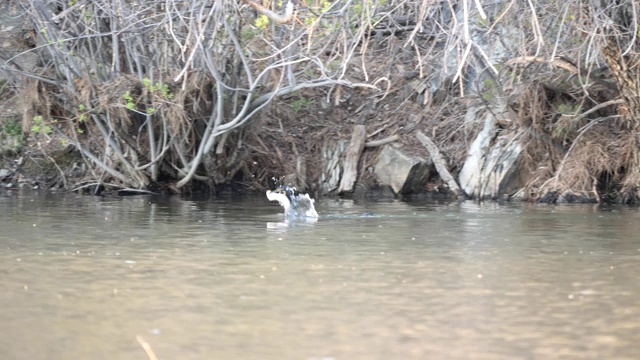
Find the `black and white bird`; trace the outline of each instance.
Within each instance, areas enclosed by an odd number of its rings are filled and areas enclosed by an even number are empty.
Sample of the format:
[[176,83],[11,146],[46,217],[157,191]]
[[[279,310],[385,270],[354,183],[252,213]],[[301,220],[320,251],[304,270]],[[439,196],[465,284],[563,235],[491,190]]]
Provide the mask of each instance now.
[[278,201],[280,205],[284,208],[285,216],[292,218],[317,218],[318,214],[315,209],[314,204],[315,200],[313,199],[307,194],[296,193],[295,188],[285,185],[280,185],[273,191],[269,190],[265,193],[269,201]]

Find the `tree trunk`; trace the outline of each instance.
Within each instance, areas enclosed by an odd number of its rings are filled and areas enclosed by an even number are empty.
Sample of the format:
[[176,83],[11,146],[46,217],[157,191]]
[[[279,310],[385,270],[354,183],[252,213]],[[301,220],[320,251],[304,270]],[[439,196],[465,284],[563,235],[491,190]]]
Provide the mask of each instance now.
[[630,128],[636,131],[640,131],[640,67],[640,56],[634,55],[632,51],[630,55],[623,55],[618,43],[614,37],[608,37],[605,46],[600,50],[607,63],[617,84],[621,96],[625,103],[620,108],[620,115],[630,122]]

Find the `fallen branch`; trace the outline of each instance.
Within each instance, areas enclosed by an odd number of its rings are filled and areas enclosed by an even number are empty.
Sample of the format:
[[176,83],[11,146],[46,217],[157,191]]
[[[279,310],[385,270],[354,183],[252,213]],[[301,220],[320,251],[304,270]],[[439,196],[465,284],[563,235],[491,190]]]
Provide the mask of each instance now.
[[561,58],[556,58],[552,60],[547,60],[546,58],[538,56],[523,56],[510,59],[505,64],[509,66],[522,63],[531,63],[535,62],[542,63],[546,63],[565,70],[573,74],[585,76],[596,83],[609,89],[617,91],[618,90],[616,85],[595,77],[593,73],[588,72],[584,69],[580,69],[569,61]]
[[380,140],[370,141],[366,142],[364,145],[365,148],[370,148],[380,146],[396,141],[400,140],[400,136],[396,134]]
[[253,7],[253,8],[273,21],[279,24],[283,24],[289,22],[293,17],[293,2],[291,1],[287,2],[284,15],[280,15],[265,7],[257,3],[247,0],[243,1],[248,4]]
[[464,194],[464,193],[459,186],[447,168],[446,163],[441,154],[437,146],[430,138],[420,131],[416,131],[416,135],[418,139],[426,148],[429,153],[432,160],[441,179],[445,181],[449,187],[450,190],[457,196]]
[[346,161],[345,162],[344,173],[342,177],[338,191],[338,193],[349,192],[353,191],[353,186],[357,178],[357,169],[360,156],[364,148],[366,133],[366,129],[364,125],[356,125],[349,145],[347,149]]
[[278,90],[264,94],[252,101],[249,107],[249,112],[261,106],[268,101],[275,97],[280,97],[307,88],[312,88],[326,86],[337,86],[339,85],[351,88],[356,88],[360,87],[375,90],[380,90],[377,86],[364,83],[353,83],[349,81],[343,80],[319,79],[319,80],[292,85],[280,88]]

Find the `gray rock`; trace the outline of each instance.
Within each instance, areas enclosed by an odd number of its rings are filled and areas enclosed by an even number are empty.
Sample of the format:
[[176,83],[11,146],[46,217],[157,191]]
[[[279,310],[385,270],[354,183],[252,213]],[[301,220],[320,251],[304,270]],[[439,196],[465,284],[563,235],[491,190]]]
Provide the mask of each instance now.
[[523,187],[526,174],[522,173],[520,166],[520,156],[522,149],[520,142],[520,134],[508,134],[500,135],[496,119],[492,113],[486,113],[484,128],[477,136],[469,148],[467,157],[459,175],[459,183],[467,195],[475,199],[498,199],[503,195],[516,193]]
[[[0,50],[6,56],[3,60],[6,69],[13,69],[17,63],[22,70],[32,71],[38,61],[38,55],[36,51],[30,51],[29,47],[25,44],[25,34],[30,30],[27,26],[28,22],[27,14],[19,9],[17,5],[6,2],[0,2]],[[0,68],[0,79],[8,79],[15,73]],[[5,62],[6,59],[12,60]]]
[[390,186],[395,193],[408,193],[423,190],[426,183],[430,175],[431,161],[423,158],[411,156],[404,153],[400,150],[390,145],[384,147],[379,156],[378,162],[375,167],[374,172],[381,184]]
[[341,161],[342,155],[346,149],[346,141],[337,141],[339,142],[326,141],[323,146],[322,153],[323,171],[320,178],[321,194],[327,194],[337,189],[339,183],[343,172],[343,165]]
[[0,169],[0,180],[1,180],[11,175],[12,173],[13,172],[7,169]]

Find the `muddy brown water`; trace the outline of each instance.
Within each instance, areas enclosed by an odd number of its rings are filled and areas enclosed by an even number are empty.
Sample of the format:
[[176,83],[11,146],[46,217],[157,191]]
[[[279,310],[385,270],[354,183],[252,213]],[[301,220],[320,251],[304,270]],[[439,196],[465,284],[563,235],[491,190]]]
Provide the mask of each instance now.
[[[350,201],[319,200],[317,208],[322,217],[315,223],[285,222],[278,206],[259,196],[205,200],[168,199],[147,197],[101,198],[87,196],[2,191],[0,201],[0,359],[148,359],[137,338],[143,339],[160,359],[548,359],[552,358],[637,359],[640,353],[640,211],[636,208],[601,208],[590,206],[503,205],[469,202],[446,204],[387,202],[357,204]],[[359,216],[369,210],[374,216]]]

